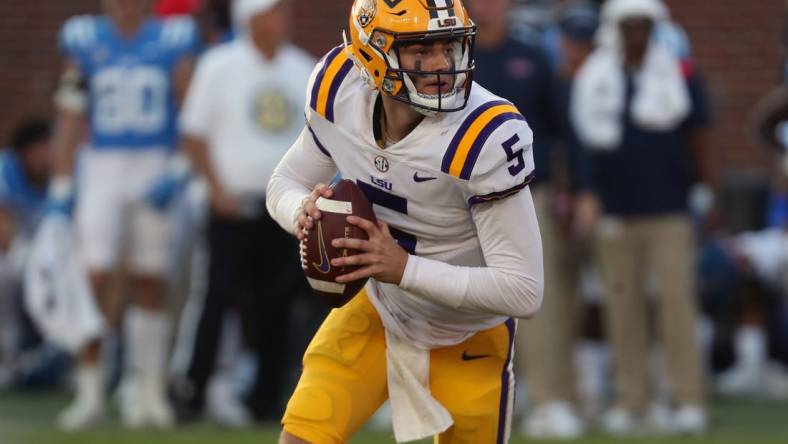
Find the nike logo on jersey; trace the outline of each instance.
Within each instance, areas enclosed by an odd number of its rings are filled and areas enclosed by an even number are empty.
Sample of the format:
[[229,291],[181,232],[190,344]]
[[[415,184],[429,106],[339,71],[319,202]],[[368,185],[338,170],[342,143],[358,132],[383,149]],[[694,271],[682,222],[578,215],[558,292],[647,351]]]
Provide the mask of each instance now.
[[415,172],[413,176],[413,180],[418,183],[437,179],[437,177],[425,176],[420,176],[419,177],[418,172]]
[[463,351],[462,358],[463,361],[469,361],[486,358],[491,356],[490,354],[472,355],[468,354],[467,351]]
[[318,264],[313,262],[313,266],[320,272],[325,274],[329,272],[331,267],[324,241],[321,221],[318,221],[317,228],[318,240],[318,244],[320,256],[320,263]]

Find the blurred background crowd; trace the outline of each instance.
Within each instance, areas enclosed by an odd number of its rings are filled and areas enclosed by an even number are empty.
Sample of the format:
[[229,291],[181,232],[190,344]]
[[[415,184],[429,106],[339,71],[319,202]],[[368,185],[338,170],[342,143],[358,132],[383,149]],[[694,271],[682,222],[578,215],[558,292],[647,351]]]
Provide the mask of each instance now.
[[[263,194],[273,166],[302,129],[304,91],[315,60],[340,42],[351,2],[299,0],[70,0],[66,2],[3,1],[0,7],[0,89],[5,105],[0,111],[0,323],[0,391],[76,389],[76,401],[57,421],[69,431],[97,422],[109,393],[121,393],[121,416],[125,425],[167,427],[205,417],[231,428],[276,422],[298,377],[301,353],[327,311],[305,288],[296,257],[297,245],[266,214]],[[788,86],[785,1],[711,2],[697,0],[465,0],[477,28],[474,81],[516,104],[534,131],[537,178],[532,186],[542,234],[545,264],[545,303],[537,317],[519,322],[516,362],[518,386],[516,431],[530,436],[572,438],[596,427],[610,433],[702,433],[710,426],[705,407],[718,395],[788,400]],[[102,42],[102,27],[90,28],[70,16],[107,13],[134,26],[134,10],[150,3],[150,16],[182,25],[169,30],[179,49],[166,64],[174,79],[165,94],[173,103],[173,137],[154,141],[123,139],[135,161],[109,158],[112,125],[125,122],[125,112],[80,103],[80,99],[99,100],[86,66],[100,65],[103,55],[81,53],[80,41]],[[47,330],[47,295],[30,296],[32,283],[55,279],[41,266],[29,270],[42,224],[53,214],[76,220],[76,248],[84,257],[91,290],[100,300],[102,346],[84,339],[69,350]],[[112,85],[119,108],[142,101],[132,122],[142,132],[154,118],[153,97],[134,98],[132,89]],[[117,48],[105,42],[108,53],[166,51],[146,44]],[[64,193],[62,179],[71,174],[77,193]],[[130,226],[123,235],[106,228],[106,224]],[[372,423],[387,427],[385,408]],[[70,79],[74,60],[84,78]],[[143,82],[144,78],[121,77],[120,84]],[[82,146],[72,163],[62,156]],[[140,403],[158,407],[146,412],[133,406]],[[93,118],[74,119],[87,111]]]

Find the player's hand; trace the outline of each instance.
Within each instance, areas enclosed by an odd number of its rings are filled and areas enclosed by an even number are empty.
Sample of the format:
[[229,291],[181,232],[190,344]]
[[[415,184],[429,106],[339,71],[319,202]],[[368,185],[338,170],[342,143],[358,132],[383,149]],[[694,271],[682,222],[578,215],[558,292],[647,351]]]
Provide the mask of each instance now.
[[335,279],[339,283],[345,283],[367,277],[372,277],[378,281],[399,285],[402,279],[408,259],[408,254],[397,242],[392,236],[386,223],[381,221],[375,223],[356,216],[348,216],[347,220],[350,224],[355,225],[365,230],[370,240],[339,238],[332,240],[333,247],[358,250],[360,253],[350,256],[333,259],[331,263],[335,266],[360,266],[361,268],[353,272],[339,276]]
[[152,186],[145,192],[144,197],[145,202],[153,208],[159,211],[163,211],[167,209],[184,190],[188,181],[188,176],[180,177],[176,177],[169,175],[165,175],[154,182]]
[[143,196],[146,203],[153,208],[159,211],[164,211],[183,193],[191,177],[191,169],[188,160],[184,157],[180,155],[174,155],[169,161],[166,171],[159,177],[148,187]]
[[333,191],[328,185],[320,183],[315,186],[309,196],[303,199],[296,217],[295,226],[295,233],[299,241],[306,239],[305,229],[307,232],[314,227],[314,221],[320,219],[321,214],[316,205],[317,199],[321,197],[329,198],[333,195]]

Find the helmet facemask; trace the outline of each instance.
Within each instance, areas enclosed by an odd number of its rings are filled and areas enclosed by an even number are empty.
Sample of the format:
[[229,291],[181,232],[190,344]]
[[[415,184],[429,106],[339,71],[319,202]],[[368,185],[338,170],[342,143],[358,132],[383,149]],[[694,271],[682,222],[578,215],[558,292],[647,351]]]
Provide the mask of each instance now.
[[[389,33],[385,31],[375,30],[376,34],[387,34],[383,39],[372,37],[369,42],[369,46],[382,55],[387,65],[385,77],[380,89],[392,98],[407,104],[420,113],[430,116],[440,112],[449,112],[461,110],[465,107],[470,93],[474,65],[472,55],[476,30],[474,26],[445,31],[421,33]],[[429,71],[417,69],[404,69],[401,65],[401,48],[411,44],[429,44],[438,40],[450,40],[453,47],[450,69],[442,71]],[[426,94],[418,91],[413,78],[418,77],[433,77],[439,86],[445,81],[451,83],[450,91],[434,94]],[[384,41],[394,41],[387,52],[377,43]]]

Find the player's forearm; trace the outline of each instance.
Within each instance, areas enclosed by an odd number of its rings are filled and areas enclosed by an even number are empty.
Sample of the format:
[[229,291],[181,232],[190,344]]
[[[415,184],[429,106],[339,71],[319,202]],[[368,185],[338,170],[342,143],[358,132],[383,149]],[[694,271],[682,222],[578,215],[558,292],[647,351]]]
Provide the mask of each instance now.
[[222,187],[212,163],[207,144],[201,139],[187,134],[183,134],[181,143],[183,151],[191,162],[197,172],[207,183],[211,193],[216,193],[221,191]]
[[401,287],[439,304],[459,309],[523,318],[532,316],[541,306],[543,290],[542,276],[537,273],[531,276],[520,272],[513,272],[487,267],[462,267],[411,255],[407,264]]
[[530,190],[526,188],[516,195],[497,201],[478,205],[472,209],[473,216],[487,267],[469,267],[455,266],[434,260],[414,256],[410,256],[400,286],[435,302],[457,308],[516,317],[528,317],[534,314],[541,305],[543,290],[543,268],[541,240]]
[[56,126],[52,141],[54,156],[54,171],[56,177],[71,177],[74,170],[74,164],[77,151],[84,136],[84,118],[82,114],[70,111],[62,111],[58,114]]
[[284,175],[277,169],[273,174],[266,189],[266,205],[269,213],[274,220],[284,229],[291,234],[295,235],[296,219],[302,201],[310,194],[310,190],[306,188],[299,182],[291,179]]
[[301,206],[301,202],[311,193],[313,187],[319,183],[329,183],[337,172],[337,168],[330,158],[321,153],[308,129],[304,128],[299,136],[282,159],[276,168],[267,187],[266,194],[266,205],[269,213],[288,233],[295,234],[295,222]]
[[185,99],[187,93],[193,70],[195,65],[195,61],[193,57],[184,57],[177,65],[173,74],[174,93],[179,107]]

